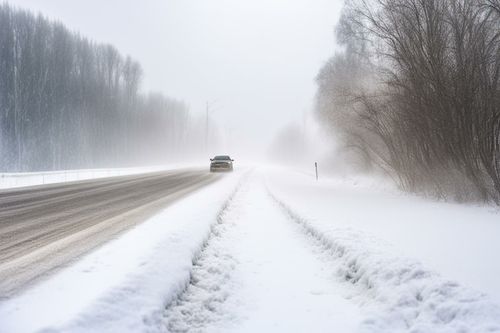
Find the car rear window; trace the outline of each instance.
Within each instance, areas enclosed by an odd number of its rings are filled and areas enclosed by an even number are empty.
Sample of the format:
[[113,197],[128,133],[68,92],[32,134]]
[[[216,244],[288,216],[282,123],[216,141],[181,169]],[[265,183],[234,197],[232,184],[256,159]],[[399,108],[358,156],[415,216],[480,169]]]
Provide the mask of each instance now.
[[217,156],[213,159],[216,160],[230,160],[230,157],[228,156]]

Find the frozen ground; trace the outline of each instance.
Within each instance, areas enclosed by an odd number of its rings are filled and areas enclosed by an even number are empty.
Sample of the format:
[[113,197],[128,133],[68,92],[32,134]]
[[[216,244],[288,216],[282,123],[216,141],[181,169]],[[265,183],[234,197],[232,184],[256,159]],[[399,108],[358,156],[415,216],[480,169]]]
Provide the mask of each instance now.
[[173,205],[165,211],[45,282],[18,297],[0,303],[0,332],[320,332],[327,331],[350,332],[500,332],[500,310],[497,297],[498,287],[491,281],[498,277],[498,263],[493,257],[499,251],[493,240],[500,230],[494,223],[498,215],[490,209],[438,203],[358,184],[352,181],[324,180],[317,182],[309,174],[267,169],[237,172]]

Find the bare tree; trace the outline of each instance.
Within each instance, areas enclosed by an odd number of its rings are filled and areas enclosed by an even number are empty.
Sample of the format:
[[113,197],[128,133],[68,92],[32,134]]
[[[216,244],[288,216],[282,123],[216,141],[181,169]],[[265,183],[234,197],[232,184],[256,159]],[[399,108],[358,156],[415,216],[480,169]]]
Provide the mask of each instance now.
[[[483,200],[500,201],[499,133],[499,119],[500,27],[497,15],[498,0],[487,0],[483,3],[470,0],[361,0],[348,2],[339,26],[349,33],[339,40],[348,45],[342,55],[336,55],[322,70],[319,77],[318,110],[320,116],[331,118],[337,133],[356,133],[350,140],[361,151],[399,181],[401,187],[408,190],[430,192],[439,196],[453,195],[461,199],[479,198]],[[355,77],[358,82],[370,82],[353,87],[331,63],[338,63],[344,57],[351,59],[356,53],[350,45],[364,44],[371,48],[357,49],[365,52],[373,69]],[[350,90],[348,104],[339,98],[346,89]],[[324,85],[325,70],[333,78]],[[348,115],[348,122],[337,121],[341,115]],[[366,154],[367,149],[359,146],[369,147],[370,154]],[[343,62],[348,67],[354,65]],[[345,72],[353,69],[341,69]]]
[[187,106],[183,103],[159,94],[154,97],[141,94],[140,87],[142,72],[140,65],[129,57],[123,57],[113,46],[96,44],[77,34],[71,32],[60,23],[50,21],[41,16],[35,16],[26,11],[14,9],[3,3],[0,7],[0,140],[0,169],[18,171],[123,165],[147,159],[155,163],[170,157],[177,151],[179,143],[186,138]]

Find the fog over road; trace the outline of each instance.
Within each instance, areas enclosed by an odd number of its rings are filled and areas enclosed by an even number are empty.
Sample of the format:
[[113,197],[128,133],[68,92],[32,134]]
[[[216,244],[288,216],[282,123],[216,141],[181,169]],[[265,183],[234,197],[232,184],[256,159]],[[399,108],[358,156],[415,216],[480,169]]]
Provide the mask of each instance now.
[[13,189],[0,191],[0,298],[7,298],[79,257],[153,215],[170,203],[189,193],[218,179],[219,176],[197,169],[187,169],[75,182]]

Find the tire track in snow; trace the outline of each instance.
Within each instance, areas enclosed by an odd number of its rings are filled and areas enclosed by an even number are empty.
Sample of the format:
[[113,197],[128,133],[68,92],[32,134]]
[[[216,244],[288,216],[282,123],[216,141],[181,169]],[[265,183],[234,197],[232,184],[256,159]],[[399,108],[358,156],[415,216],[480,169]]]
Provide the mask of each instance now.
[[346,332],[354,331],[359,322],[357,307],[340,296],[331,272],[323,269],[323,263],[316,258],[301,234],[289,226],[285,216],[268,196],[262,183],[252,177],[231,200],[215,226],[207,243],[194,264],[190,283],[183,294],[165,310],[165,329],[170,332],[256,332],[263,331],[282,332],[323,331],[328,328]]

